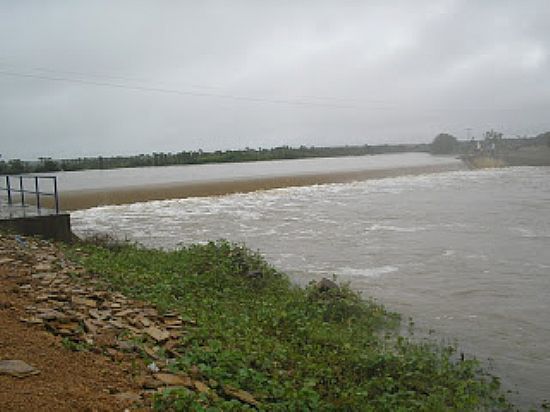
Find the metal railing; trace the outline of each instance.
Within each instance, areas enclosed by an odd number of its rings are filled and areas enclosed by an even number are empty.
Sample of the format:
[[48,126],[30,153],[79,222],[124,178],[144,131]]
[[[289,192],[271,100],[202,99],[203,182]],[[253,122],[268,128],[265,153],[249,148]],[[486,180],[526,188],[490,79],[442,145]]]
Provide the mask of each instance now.
[[[0,187],[0,191],[7,192],[7,202],[9,206],[19,204],[22,208],[31,206],[26,195],[34,195],[35,205],[39,212],[42,207],[41,199],[45,196],[50,196],[54,198],[55,213],[59,215],[59,199],[57,183],[57,177],[55,176],[7,175],[0,178],[0,182],[3,182],[6,186]],[[40,190],[40,186],[41,180],[53,180],[53,192],[45,192]],[[26,188],[24,183],[30,180],[34,182],[32,189]],[[15,199],[19,195],[19,200]]]

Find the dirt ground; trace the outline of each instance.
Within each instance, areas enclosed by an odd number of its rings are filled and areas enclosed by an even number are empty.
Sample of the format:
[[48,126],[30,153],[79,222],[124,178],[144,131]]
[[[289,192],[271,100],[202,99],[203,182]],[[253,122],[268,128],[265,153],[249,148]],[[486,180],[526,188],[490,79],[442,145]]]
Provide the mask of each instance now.
[[[161,311],[150,303],[135,300],[113,290],[96,274],[87,271],[77,263],[68,259],[60,246],[40,239],[0,233],[0,411],[137,411],[150,410],[155,397],[169,397],[173,389],[183,389],[219,397],[195,364],[186,373],[172,366],[186,349],[180,345],[181,338],[197,325],[194,319],[184,319],[177,312]],[[255,406],[258,402],[248,392],[228,387],[223,388],[222,396]],[[22,363],[23,369],[13,371],[13,366]]]
[[[132,377],[132,364],[116,363],[102,354],[90,352],[74,352],[64,346],[61,337],[49,333],[40,325],[25,324],[19,320],[25,316],[25,308],[32,303],[32,296],[20,292],[20,286],[27,282],[28,272],[24,267],[18,267],[17,261],[0,263],[0,360],[14,359],[21,360],[38,369],[40,374],[20,378],[0,374],[0,411],[123,411],[132,404],[127,401],[119,400],[116,395],[136,390]],[[0,261],[7,260],[5,250],[0,250]],[[6,241],[0,237],[0,247]]]

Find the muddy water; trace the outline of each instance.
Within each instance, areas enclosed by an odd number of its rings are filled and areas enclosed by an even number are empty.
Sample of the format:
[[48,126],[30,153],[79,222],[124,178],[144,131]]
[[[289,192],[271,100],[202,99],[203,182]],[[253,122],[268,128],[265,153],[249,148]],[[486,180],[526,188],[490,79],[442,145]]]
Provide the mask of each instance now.
[[440,156],[434,156],[424,153],[402,153],[367,156],[320,158],[233,163],[132,168],[101,170],[92,170],[52,173],[58,177],[58,184],[62,192],[68,192],[86,190],[98,190],[121,189],[132,187],[142,187],[158,185],[190,184],[227,181],[232,182],[246,179],[269,178],[289,176],[315,175],[329,173],[355,172],[369,170],[383,170],[412,167],[456,164],[460,162],[452,157]]
[[447,156],[431,156],[425,153],[405,153],[368,156],[267,161],[223,164],[189,165],[66,172],[57,173],[60,190],[61,207],[65,210],[77,210],[101,205],[134,203],[141,201],[182,198],[248,192],[273,188],[311,185],[325,183],[345,182],[391,176],[464,169],[465,165],[458,159]]
[[434,339],[457,340],[462,350],[481,359],[502,377],[505,387],[520,392],[513,397],[524,407],[539,404],[550,395],[550,230],[550,167],[447,172],[438,174],[396,177],[351,183],[280,189],[224,196],[148,202],[122,206],[109,206],[80,211],[73,214],[73,226],[77,234],[100,232],[116,233],[150,246],[170,248],[183,244],[221,238],[244,242],[251,247],[262,251],[273,264],[290,273],[299,283],[335,273],[366,294],[374,297],[392,309],[414,318],[419,331],[435,330]]

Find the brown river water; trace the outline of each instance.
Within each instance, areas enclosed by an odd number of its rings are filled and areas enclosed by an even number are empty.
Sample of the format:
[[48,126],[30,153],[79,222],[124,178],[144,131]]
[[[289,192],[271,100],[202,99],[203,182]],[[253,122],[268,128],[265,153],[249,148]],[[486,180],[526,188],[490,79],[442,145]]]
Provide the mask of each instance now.
[[[190,243],[226,238],[260,250],[269,261],[300,283],[333,274],[392,309],[414,319],[418,336],[430,336],[434,341],[455,342],[468,357],[477,357],[493,373],[501,377],[505,389],[513,391],[512,398],[523,409],[540,406],[550,396],[550,167],[519,167],[475,171],[463,170],[372,179],[363,181],[283,188],[245,193],[144,202],[125,205],[97,207],[73,212],[72,223],[76,234],[111,233],[152,247],[173,248]],[[342,172],[361,169],[360,163],[376,158],[377,166],[369,165],[372,170],[455,161],[420,154],[375,157],[272,162],[261,173],[297,174],[306,163],[307,173]],[[213,180],[220,178],[216,173],[223,169],[222,178],[237,179],[258,175],[258,171],[231,170],[232,165],[215,165],[211,173],[206,170],[200,179]],[[262,162],[245,166],[262,169]],[[157,170],[158,175],[170,174],[169,170]],[[109,182],[112,176],[105,172],[101,175]],[[158,183],[171,182],[164,176]],[[139,174],[139,170],[125,171],[130,174]]]
[[450,157],[436,157],[423,153],[407,153],[402,154],[314,159],[282,160],[224,164],[214,164],[96,170],[56,173],[61,191],[60,195],[62,205],[65,210],[73,210],[108,204],[123,204],[149,200],[169,199],[249,192],[258,190],[282,187],[311,185],[324,183],[347,182],[372,178],[462,169],[464,165],[461,161]]

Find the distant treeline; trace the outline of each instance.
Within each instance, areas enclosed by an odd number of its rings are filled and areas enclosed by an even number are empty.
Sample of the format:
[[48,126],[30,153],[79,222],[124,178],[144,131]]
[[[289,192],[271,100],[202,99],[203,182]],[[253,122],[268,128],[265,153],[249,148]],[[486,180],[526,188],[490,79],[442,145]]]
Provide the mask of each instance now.
[[215,163],[243,162],[288,159],[328,157],[355,156],[391,153],[414,152],[429,152],[435,154],[470,154],[479,150],[484,151],[510,152],[531,146],[550,146],[550,131],[531,138],[503,138],[502,134],[492,130],[485,133],[482,140],[460,141],[455,137],[446,133],[441,133],[429,144],[395,144],[327,147],[301,146],[296,148],[284,146],[268,149],[264,148],[207,152],[201,150],[195,151],[183,151],[176,153],[163,153],[141,154],[132,156],[96,157],[89,157],[70,159],[63,159],[41,158],[37,161],[23,161],[19,159],[14,159],[6,161],[0,160],[0,174],[12,174],[104,169]]
[[456,154],[469,155],[478,154],[494,156],[500,156],[524,150],[528,148],[546,148],[550,146],[550,132],[546,132],[534,137],[526,137],[504,138],[502,133],[492,130],[484,132],[482,140],[469,140],[460,141],[453,135],[446,133],[442,133],[436,136],[430,146],[430,152],[433,154]]
[[327,147],[311,147],[301,146],[297,148],[283,146],[270,149],[252,149],[206,152],[201,150],[195,151],[184,151],[176,153],[163,153],[141,154],[133,156],[97,157],[89,157],[70,159],[63,159],[41,158],[37,161],[23,161],[19,159],[14,159],[7,161],[0,161],[0,174],[13,174],[100,169],[129,168],[138,167],[196,164],[260,161],[269,160],[326,157],[357,156],[373,154],[410,152],[430,152],[430,144],[398,144],[396,145],[374,145]]

